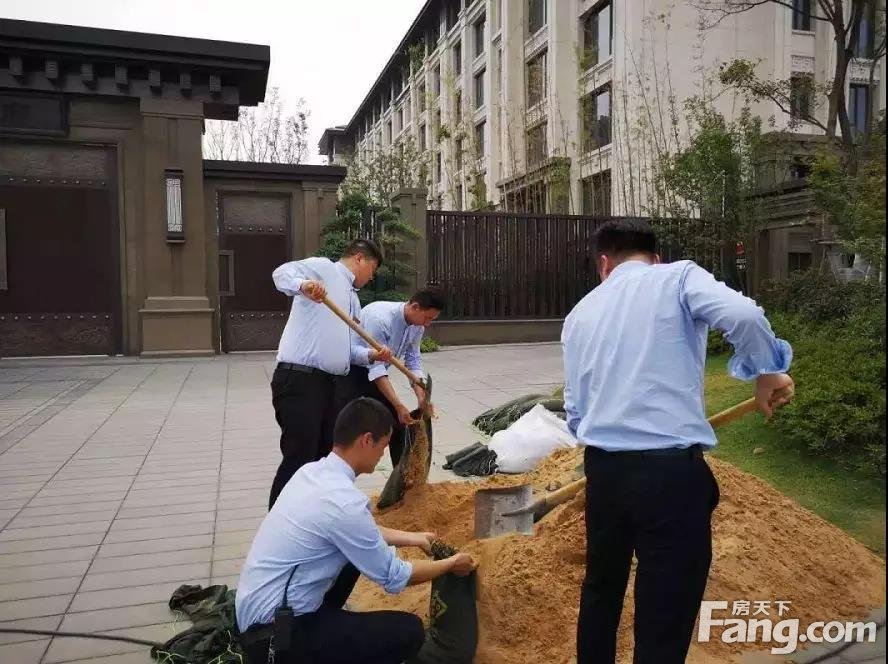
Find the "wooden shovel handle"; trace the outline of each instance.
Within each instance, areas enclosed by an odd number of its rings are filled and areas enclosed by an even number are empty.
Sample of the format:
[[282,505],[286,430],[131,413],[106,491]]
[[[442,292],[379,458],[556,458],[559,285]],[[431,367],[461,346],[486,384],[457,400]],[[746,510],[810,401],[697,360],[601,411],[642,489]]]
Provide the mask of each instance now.
[[[378,342],[368,333],[353,319],[337,305],[325,295],[322,301],[328,308],[376,351],[381,351],[383,346]],[[401,360],[393,356],[390,363],[406,376],[410,382],[424,388],[424,383],[417,377],[405,366]]]
[[[709,424],[715,428],[732,422],[758,409],[756,399],[753,397],[716,414],[707,419]],[[583,477],[545,496],[544,503],[548,506],[556,506],[570,499],[585,487],[587,478]],[[791,393],[786,396],[792,397]]]

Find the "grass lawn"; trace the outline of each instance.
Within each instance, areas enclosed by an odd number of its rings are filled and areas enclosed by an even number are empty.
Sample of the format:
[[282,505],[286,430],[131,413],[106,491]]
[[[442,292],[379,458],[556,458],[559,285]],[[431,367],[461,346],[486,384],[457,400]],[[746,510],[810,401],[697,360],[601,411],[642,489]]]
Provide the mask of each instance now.
[[[809,454],[802,446],[785,439],[757,413],[717,430],[719,445],[713,454],[763,479],[802,505],[843,529],[881,556],[885,557],[886,500],[884,483],[877,477],[846,469],[832,462]],[[753,385],[730,378],[726,371],[727,356],[709,357],[706,373],[707,414],[714,414],[753,395]],[[762,447],[765,451],[754,456],[753,449]]]

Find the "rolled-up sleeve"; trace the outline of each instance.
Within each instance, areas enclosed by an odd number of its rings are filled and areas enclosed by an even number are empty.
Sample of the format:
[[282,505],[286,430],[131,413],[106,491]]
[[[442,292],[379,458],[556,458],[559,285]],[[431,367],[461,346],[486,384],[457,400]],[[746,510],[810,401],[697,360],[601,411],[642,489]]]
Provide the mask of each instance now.
[[340,507],[336,527],[331,529],[331,538],[333,543],[352,564],[365,576],[391,594],[401,593],[407,585],[413,572],[412,564],[402,560],[397,556],[395,548],[386,544],[377,526],[374,522],[366,502],[356,500]]
[[728,364],[730,375],[742,380],[751,380],[762,374],[780,373],[788,371],[792,358],[792,349],[788,342],[776,337],[762,309],[752,300],[715,279],[714,275],[690,262],[683,275],[681,294],[683,302],[693,319],[705,322],[709,327],[720,330],[734,349],[734,354]]
[[301,287],[304,281],[318,278],[307,262],[312,259],[306,259],[301,261],[294,261],[282,264],[274,270],[272,277],[276,288],[281,292],[291,297],[301,295]]
[[573,351],[570,347],[569,330],[570,319],[568,318],[565,323],[562,333],[562,346],[565,382],[563,392],[564,405],[567,425],[572,434],[576,436],[582,418],[579,411],[575,398],[575,388],[573,384],[576,379],[575,360],[572,360],[571,355]]

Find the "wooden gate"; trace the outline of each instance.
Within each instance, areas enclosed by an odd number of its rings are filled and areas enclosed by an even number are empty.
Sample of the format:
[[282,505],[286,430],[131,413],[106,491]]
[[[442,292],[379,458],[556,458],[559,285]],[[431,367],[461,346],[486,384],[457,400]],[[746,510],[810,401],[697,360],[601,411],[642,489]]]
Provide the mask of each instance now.
[[121,346],[119,261],[119,240],[116,208],[115,151],[100,147],[11,142],[0,146],[0,356],[117,354]]
[[289,299],[274,288],[272,271],[290,258],[289,241],[290,198],[288,194],[226,192],[219,195],[219,279],[222,328],[222,349],[226,352],[237,351],[276,350],[289,312]]

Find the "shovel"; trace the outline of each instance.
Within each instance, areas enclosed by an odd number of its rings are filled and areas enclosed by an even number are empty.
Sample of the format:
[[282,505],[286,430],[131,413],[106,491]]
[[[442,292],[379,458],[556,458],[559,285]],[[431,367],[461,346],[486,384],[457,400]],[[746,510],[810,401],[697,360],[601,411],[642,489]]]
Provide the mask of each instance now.
[[[512,532],[531,534],[533,524],[558,505],[570,500],[585,487],[587,478],[583,477],[531,502],[525,502],[523,506],[517,508],[513,507],[516,495],[530,495],[530,484],[509,487],[508,493],[502,489],[483,489],[476,492],[475,499],[475,538],[493,537]],[[726,424],[757,410],[757,403],[754,397],[712,416],[708,420],[711,426],[716,427]]]

